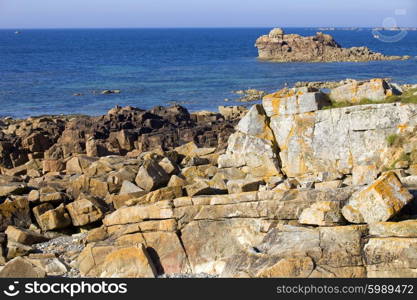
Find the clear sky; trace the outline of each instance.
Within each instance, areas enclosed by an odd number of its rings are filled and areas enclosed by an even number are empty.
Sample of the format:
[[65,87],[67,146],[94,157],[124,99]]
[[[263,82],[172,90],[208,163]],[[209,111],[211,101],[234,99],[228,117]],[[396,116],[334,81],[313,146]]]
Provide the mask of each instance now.
[[0,28],[60,28],[113,27],[271,27],[275,26],[290,27],[339,26],[382,26],[385,19],[393,16],[399,26],[412,26],[417,27],[417,0],[411,0],[0,0]]

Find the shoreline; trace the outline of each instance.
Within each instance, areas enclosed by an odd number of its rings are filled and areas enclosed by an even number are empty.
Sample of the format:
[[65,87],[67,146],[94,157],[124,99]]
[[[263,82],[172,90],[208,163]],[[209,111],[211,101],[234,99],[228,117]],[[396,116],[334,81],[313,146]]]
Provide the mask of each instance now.
[[[252,96],[251,91],[254,91],[263,97],[268,93],[266,91],[249,88],[250,89],[244,89],[231,91],[231,94],[235,95],[236,99],[231,100],[227,98],[224,99],[223,105],[219,105],[216,110],[212,109],[204,109],[190,110],[187,104],[182,104],[181,101],[169,103],[162,105],[155,105],[150,108],[158,107],[183,106],[191,114],[196,114],[205,112],[209,112],[215,114],[220,113],[219,108],[222,107],[244,107],[248,108],[254,104],[258,104],[262,102],[262,98],[251,99],[250,96]],[[122,107],[121,104],[117,104],[110,105],[104,113],[94,114],[81,114],[65,113],[49,114],[33,115],[26,117],[22,117],[0,116],[0,121],[10,120],[17,121],[22,121],[30,119],[45,118],[66,118],[66,119],[79,117],[92,118],[96,118],[105,115],[107,111],[108,111],[115,107]],[[306,86],[307,87],[313,87],[323,91],[326,93],[328,89],[335,88],[345,84],[351,80],[355,80],[359,82],[365,82],[371,80],[372,76],[368,78],[364,78],[358,79],[348,78],[340,80],[322,81],[295,81],[293,87],[298,88]],[[402,89],[405,90],[411,89],[417,86],[417,80],[413,83],[402,83],[397,85]],[[143,111],[148,109],[136,106],[130,106]],[[382,78],[386,81],[393,82],[392,78]],[[233,102],[234,103],[229,105],[229,102]],[[248,96],[248,100],[244,99]]]

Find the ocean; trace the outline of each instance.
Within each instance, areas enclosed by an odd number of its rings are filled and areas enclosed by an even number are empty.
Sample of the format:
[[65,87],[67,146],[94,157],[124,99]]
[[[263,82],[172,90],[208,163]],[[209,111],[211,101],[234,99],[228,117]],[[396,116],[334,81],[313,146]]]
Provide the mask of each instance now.
[[[238,95],[231,93],[236,90],[252,88],[271,92],[299,81],[323,81],[353,78],[361,79],[379,77],[389,77],[400,83],[417,83],[417,31],[410,31],[404,39],[394,43],[387,43],[373,37],[371,30],[367,29],[348,31],[344,30],[324,31],[333,35],[343,47],[365,46],[388,55],[411,55],[413,59],[406,61],[391,61],[356,63],[273,63],[257,61],[257,49],[253,46],[258,36],[269,33],[270,28],[240,28],[236,29],[134,29],[22,30],[20,34],[15,34],[15,30],[0,30],[0,115],[18,118],[48,114],[77,114],[100,115],[116,105],[130,105],[146,109],[158,105],[181,104],[191,111],[204,110],[216,111],[219,105],[236,105]],[[286,33],[295,33],[312,36],[318,29],[285,28]],[[99,92],[106,89],[121,89],[121,94],[103,95]]]

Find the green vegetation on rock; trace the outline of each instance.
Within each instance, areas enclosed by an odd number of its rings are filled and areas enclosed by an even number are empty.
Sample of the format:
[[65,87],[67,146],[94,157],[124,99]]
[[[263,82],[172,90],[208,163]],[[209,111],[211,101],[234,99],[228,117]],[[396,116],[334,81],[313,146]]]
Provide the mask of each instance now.
[[356,103],[346,102],[336,102],[329,98],[331,105],[323,107],[323,109],[328,109],[348,107],[352,106],[361,105],[376,104],[393,103],[397,102],[407,104],[417,104],[417,88],[413,89],[411,89],[405,92],[401,95],[396,95],[387,97],[385,100],[381,101],[374,101],[370,99],[365,98]]

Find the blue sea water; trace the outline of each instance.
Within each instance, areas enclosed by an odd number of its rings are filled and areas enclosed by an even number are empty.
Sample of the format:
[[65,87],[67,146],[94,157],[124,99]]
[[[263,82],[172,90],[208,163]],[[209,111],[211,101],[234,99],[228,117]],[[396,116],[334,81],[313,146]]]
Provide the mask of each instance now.
[[[340,80],[347,78],[357,78],[390,77],[401,83],[417,83],[417,31],[409,32],[405,38],[395,43],[386,43],[374,38],[368,29],[350,31],[338,30],[330,32],[343,47],[365,46],[385,54],[414,56],[413,60],[357,63],[270,63],[257,60],[257,49],[253,46],[257,37],[269,33],[270,28],[241,28],[237,29],[122,29],[68,30],[25,30],[17,36],[13,30],[0,30],[0,116],[25,117],[46,114],[82,114],[97,115],[102,114],[115,105],[131,105],[144,108],[178,102],[192,111],[205,109],[215,111],[219,105],[238,104],[232,91],[250,88],[273,91],[283,87],[285,83],[292,84],[298,81]],[[306,35],[314,35],[317,30],[289,28],[285,32]],[[120,89],[122,94],[104,95],[94,93],[106,89]],[[80,92],[83,96],[73,96]],[[232,99],[225,103],[224,98]]]

